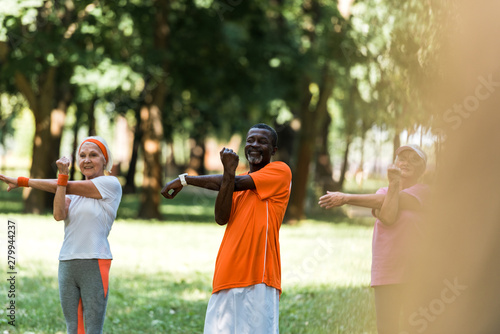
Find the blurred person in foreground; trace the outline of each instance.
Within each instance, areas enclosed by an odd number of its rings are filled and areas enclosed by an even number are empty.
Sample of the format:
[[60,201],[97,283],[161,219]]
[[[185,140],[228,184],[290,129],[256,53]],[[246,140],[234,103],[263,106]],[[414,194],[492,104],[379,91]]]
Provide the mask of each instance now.
[[[438,69],[443,78],[434,89],[435,95],[428,97],[437,107],[434,119],[441,120],[442,133],[440,153],[437,157],[436,179],[433,185],[430,213],[426,220],[429,232],[425,247],[421,247],[420,259],[421,269],[417,271],[410,297],[414,306],[405,321],[410,327],[411,333],[426,334],[500,334],[500,172],[500,47],[498,37],[500,33],[500,1],[460,1],[442,3],[447,9],[455,8],[449,29],[440,32],[442,47],[439,51],[441,61]],[[427,87],[430,83],[426,80],[422,84]],[[444,117],[453,115],[453,121]],[[447,110],[457,108],[452,114]]]
[[191,176],[184,174],[166,184],[162,191],[164,197],[172,199],[187,185],[219,191],[215,205],[215,220],[220,225],[227,225],[217,256],[213,281],[213,292],[207,308],[204,329],[204,334],[279,333],[279,299],[281,292],[281,268],[279,238],[279,232],[289,199],[291,186],[291,172],[289,166],[280,161],[270,162],[277,149],[277,134],[273,128],[265,124],[258,124],[251,127],[247,134],[245,148],[245,154],[250,170],[242,175],[234,175],[239,161],[238,155],[230,149],[224,148],[219,152],[224,171],[222,175]]
[[105,176],[105,171],[111,172],[112,162],[111,152],[103,138],[95,136],[84,139],[78,148],[78,163],[85,180],[77,181],[68,181],[70,160],[64,156],[55,162],[59,171],[58,179],[31,179],[24,177],[12,178],[0,174],[0,180],[8,185],[7,191],[20,187],[30,187],[48,192],[55,193],[53,215],[57,221],[64,220],[65,236],[59,256],[59,266],[58,275],[60,299],[67,326],[67,334],[86,333],[102,333],[108,297],[109,272],[112,258],[108,237],[122,197],[122,189],[117,177]]
[[387,172],[389,185],[380,189],[373,195],[360,195],[337,192],[328,192],[319,199],[319,205],[327,209],[348,204],[370,208],[376,219],[372,242],[372,256],[371,285],[374,289],[377,324],[379,334],[400,334],[400,318],[405,302],[405,293],[406,285],[414,273],[418,249],[422,246],[424,234],[422,223],[424,210],[429,191],[428,185],[418,183],[426,168],[427,158],[424,152],[416,145],[407,145],[399,147],[396,151],[395,164],[388,167]]

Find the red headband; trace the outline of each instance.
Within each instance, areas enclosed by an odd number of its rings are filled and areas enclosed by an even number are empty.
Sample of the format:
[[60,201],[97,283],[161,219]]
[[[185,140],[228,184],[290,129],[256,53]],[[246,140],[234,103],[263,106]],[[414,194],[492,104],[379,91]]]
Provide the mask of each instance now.
[[98,146],[102,152],[105,158],[106,162],[108,161],[108,156],[106,148],[101,142],[95,139],[90,138],[82,142],[81,146],[80,144],[80,149],[82,145],[87,142],[90,142],[95,144],[98,145]]

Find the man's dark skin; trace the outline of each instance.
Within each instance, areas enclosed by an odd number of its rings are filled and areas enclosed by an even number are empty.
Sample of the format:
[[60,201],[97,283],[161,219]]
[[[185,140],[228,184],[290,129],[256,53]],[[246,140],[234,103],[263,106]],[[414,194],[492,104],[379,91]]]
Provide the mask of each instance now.
[[[225,225],[229,221],[232,203],[232,195],[234,191],[241,191],[255,189],[255,183],[250,175],[234,175],[239,161],[238,155],[231,149],[223,148],[220,152],[221,161],[223,165],[224,170],[222,175],[185,176],[187,184],[207,189],[219,191],[215,205],[215,220],[220,225]],[[276,153],[277,149],[272,140],[272,134],[268,129],[255,128],[251,128],[247,134],[245,148],[245,156],[249,162],[250,173],[256,172],[265,166],[270,163],[272,156]],[[176,178],[165,185],[161,192],[164,197],[168,199],[173,199],[183,188],[179,178]]]

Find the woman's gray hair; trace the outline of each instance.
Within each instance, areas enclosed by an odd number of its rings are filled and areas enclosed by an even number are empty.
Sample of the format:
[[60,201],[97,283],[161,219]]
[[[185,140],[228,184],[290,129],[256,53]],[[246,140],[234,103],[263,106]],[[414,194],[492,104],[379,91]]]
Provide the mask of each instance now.
[[84,138],[80,144],[78,150],[78,159],[80,159],[79,154],[81,147],[84,143],[90,139],[95,140],[99,142],[105,147],[106,153],[102,152],[105,157],[107,153],[107,159],[104,166],[104,170],[110,173],[113,165],[113,160],[111,152],[108,145],[104,139],[102,137],[98,136],[91,136]]

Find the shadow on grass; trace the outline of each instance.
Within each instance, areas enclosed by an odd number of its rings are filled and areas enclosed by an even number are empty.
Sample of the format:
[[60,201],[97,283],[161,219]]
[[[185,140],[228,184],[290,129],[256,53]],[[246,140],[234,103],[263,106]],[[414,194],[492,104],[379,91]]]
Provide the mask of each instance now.
[[[202,333],[207,303],[211,292],[211,274],[196,272],[182,274],[162,273],[151,275],[131,273],[122,273],[114,275],[112,270],[110,278],[110,292],[104,332],[109,334],[138,333]],[[368,287],[296,286],[285,290],[280,299],[280,333],[300,334],[305,333],[325,334],[340,333],[376,333],[372,289]],[[18,286],[16,328],[19,333],[27,331],[38,333],[65,333],[65,323],[59,302],[57,278],[34,273],[31,277],[20,277]],[[0,330],[13,329],[1,317]]]

